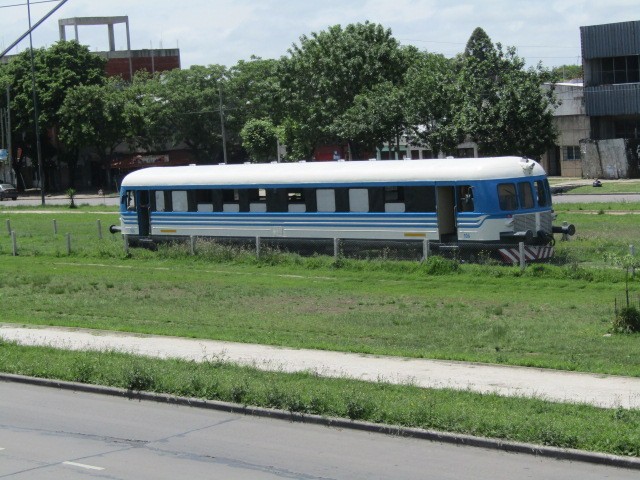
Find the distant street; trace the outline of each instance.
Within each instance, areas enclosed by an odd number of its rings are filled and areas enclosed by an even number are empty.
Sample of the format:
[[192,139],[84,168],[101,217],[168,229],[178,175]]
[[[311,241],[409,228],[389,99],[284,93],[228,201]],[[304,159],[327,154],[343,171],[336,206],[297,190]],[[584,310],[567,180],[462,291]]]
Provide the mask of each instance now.
[[[104,205],[115,206],[114,211],[117,211],[118,197],[112,197],[93,195],[80,195],[75,198],[75,203],[79,205],[84,204],[88,204],[93,206],[98,205]],[[19,196],[16,201],[10,200],[6,200],[0,202],[0,206],[9,207],[14,205],[25,206],[41,206],[41,197],[37,196]],[[69,205],[69,198],[63,195],[55,195],[57,196],[45,197],[45,207],[48,205]]]
[[151,480],[188,478],[197,479],[362,479],[474,479],[511,480],[535,478],[571,480],[622,479],[637,479],[637,471],[548,459],[469,447],[463,447],[411,439],[212,411],[10,383],[0,383],[0,478],[39,480],[61,478],[68,480],[92,478]]
[[640,202],[640,194],[604,194],[606,195],[598,194],[568,194],[564,195],[553,195],[553,203],[557,204],[566,203],[613,203],[636,202]]

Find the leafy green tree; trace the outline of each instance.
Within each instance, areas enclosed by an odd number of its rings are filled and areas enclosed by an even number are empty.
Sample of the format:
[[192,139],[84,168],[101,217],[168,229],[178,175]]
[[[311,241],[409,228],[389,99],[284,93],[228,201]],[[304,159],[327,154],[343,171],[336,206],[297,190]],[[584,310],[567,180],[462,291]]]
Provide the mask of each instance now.
[[509,47],[504,51],[500,43],[493,45],[487,35],[477,28],[469,41],[464,54],[457,59],[458,74],[459,104],[453,107],[454,124],[460,133],[476,142],[482,155],[519,155],[537,158],[553,145],[556,136],[551,107],[556,105],[553,88],[544,89],[542,85],[552,79],[551,74],[540,65],[526,70],[524,60],[517,56],[514,48]]
[[220,116],[220,93],[223,88],[225,67],[217,65],[207,66],[193,66],[185,70],[173,70],[148,77],[142,76],[131,86],[135,94],[135,108],[139,109],[144,120],[133,134],[138,146],[150,150],[164,149],[184,144],[191,149],[199,160],[204,163],[210,163],[222,160],[222,132]]
[[441,55],[425,52],[413,62],[406,75],[405,90],[406,94],[407,132],[416,142],[429,145],[435,153],[452,151],[463,139],[462,134],[453,121],[455,110],[460,107],[460,98],[454,62]]
[[583,74],[582,65],[562,65],[553,68],[551,72],[559,81],[566,81],[578,79],[583,79]]
[[[344,28],[338,25],[321,32],[301,37],[299,45],[293,45],[288,56],[281,59],[281,82],[286,110],[289,118],[288,124],[297,127],[289,131],[295,136],[296,148],[306,150],[305,158],[309,158],[316,145],[337,140],[334,122],[352,107],[355,97],[373,89],[375,85],[384,82],[401,83],[409,61],[408,57],[389,31],[380,25],[367,22],[363,24],[351,24]],[[357,158],[363,146],[348,138],[352,155]]]
[[[38,118],[41,135],[43,158],[46,166],[49,159],[57,153],[63,159],[74,159],[73,152],[57,151],[47,142],[46,131],[58,132],[61,124],[59,111],[67,95],[73,88],[83,85],[101,85],[105,80],[104,66],[106,60],[90,52],[88,48],[75,41],[60,41],[47,48],[33,50],[38,108]],[[27,150],[31,158],[36,159],[35,148],[34,106],[32,88],[31,61],[30,52],[27,50],[12,58],[7,66],[6,73],[11,85],[11,97],[12,125],[16,139],[15,145]],[[74,175],[73,160],[70,164],[70,172]]]
[[249,152],[251,159],[255,162],[267,161],[276,157],[277,153],[277,130],[269,119],[250,119],[245,125],[240,133],[243,147]]
[[371,152],[376,148],[382,148],[385,142],[390,146],[395,145],[397,153],[401,138],[408,129],[407,118],[404,111],[405,101],[405,93],[402,87],[389,82],[382,82],[371,89],[357,95],[354,99],[353,105],[333,123],[333,132],[339,137],[348,139],[353,143],[358,143]]
[[70,149],[77,151],[83,147],[94,147],[101,160],[103,168],[106,174],[105,184],[110,186],[110,162],[115,148],[126,140],[131,130],[131,123],[135,120],[129,116],[130,93],[120,79],[110,79],[102,85],[81,85],[69,91],[58,113],[60,119],[59,140]]

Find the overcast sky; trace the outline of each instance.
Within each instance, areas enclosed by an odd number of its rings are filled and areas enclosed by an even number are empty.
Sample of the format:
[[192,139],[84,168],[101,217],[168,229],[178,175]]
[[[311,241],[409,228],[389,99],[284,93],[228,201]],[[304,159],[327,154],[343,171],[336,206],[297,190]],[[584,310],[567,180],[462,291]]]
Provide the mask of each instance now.
[[[531,66],[541,60],[545,66],[580,63],[580,26],[627,21],[640,20],[640,4],[638,0],[302,0],[69,0],[33,33],[34,47],[48,46],[59,39],[58,20],[62,18],[93,16],[129,16],[132,49],[180,47],[182,66],[218,64],[230,66],[253,55],[265,58],[279,58],[302,35],[323,30],[332,25],[369,21],[379,23],[392,30],[394,36],[403,44],[412,44],[423,50],[440,53],[450,57],[462,51],[472,31],[478,26],[483,28],[495,43],[517,47],[519,55]],[[27,5],[6,7],[26,0],[0,0],[0,45],[3,50],[28,29]],[[108,49],[107,26],[86,26],[79,28],[79,40],[93,51]],[[31,17],[34,24],[60,2],[32,0]],[[123,25],[116,27],[116,49],[126,49],[126,33]],[[11,54],[29,48],[27,38]],[[67,39],[74,38],[73,29],[67,26]]]

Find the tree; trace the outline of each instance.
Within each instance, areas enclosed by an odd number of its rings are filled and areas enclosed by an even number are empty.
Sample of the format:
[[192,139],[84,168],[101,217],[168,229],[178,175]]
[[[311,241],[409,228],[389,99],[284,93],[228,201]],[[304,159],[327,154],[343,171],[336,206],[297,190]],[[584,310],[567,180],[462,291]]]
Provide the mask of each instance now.
[[463,139],[463,135],[454,123],[454,112],[460,105],[459,90],[454,66],[454,62],[441,55],[425,52],[414,61],[407,72],[405,84],[407,120],[408,126],[407,133],[415,140],[430,147],[434,153],[452,151]]
[[486,34],[480,29],[476,29],[469,41],[464,54],[457,58],[459,98],[459,106],[455,106],[453,110],[455,128],[464,135],[476,142],[482,155],[519,155],[537,158],[554,144],[556,133],[553,122],[552,109],[556,104],[553,87],[543,88],[544,84],[551,80],[551,74],[540,65],[525,70],[524,60],[518,57],[511,46],[504,51],[500,43],[493,45]]
[[224,86],[225,67],[217,65],[207,66],[193,66],[185,70],[173,70],[148,77],[143,76],[132,86],[135,93],[136,104],[145,119],[134,134],[139,147],[151,150],[186,144],[203,164],[222,160],[222,132],[220,114],[220,96]]
[[60,121],[59,139],[67,148],[77,151],[83,147],[95,147],[102,163],[103,168],[106,174],[105,185],[110,187],[110,161],[116,147],[125,140],[130,133],[130,126],[132,119],[127,115],[130,96],[126,86],[118,79],[110,79],[102,85],[85,85],[79,86],[69,91],[58,113]]
[[382,148],[385,142],[390,146],[395,145],[397,153],[401,138],[407,130],[407,118],[404,111],[405,101],[405,93],[401,86],[397,86],[390,82],[382,82],[371,89],[357,95],[354,99],[353,105],[332,124],[332,131],[339,137],[348,139],[353,143],[361,145],[370,152],[378,148]]
[[[338,25],[321,32],[301,37],[299,45],[293,45],[288,56],[281,60],[281,83],[290,125],[294,125],[295,142],[299,149],[307,149],[303,158],[309,158],[317,143],[337,140],[334,122],[352,107],[355,97],[372,89],[381,82],[401,83],[408,64],[408,57],[388,30],[379,25],[367,22],[363,24],[351,24],[344,28]],[[357,157],[363,147],[353,140],[347,139],[353,156]]]
[[553,68],[551,72],[559,81],[567,81],[579,79],[583,79],[583,72],[582,65],[562,65]]
[[[104,68],[105,60],[97,55],[91,53],[88,48],[75,41],[60,41],[47,48],[33,50],[34,59],[39,128],[42,136],[41,140],[44,164],[56,153],[62,158],[73,159],[71,152],[57,151],[46,140],[46,130],[57,132],[61,124],[59,111],[67,95],[73,88],[83,85],[101,85],[105,78]],[[34,114],[30,52],[27,50],[12,58],[7,67],[7,74],[10,78],[12,97],[11,109],[13,114],[12,125],[17,140],[24,140],[13,144],[28,150],[30,158],[35,159],[35,137]],[[71,163],[71,174],[73,175],[73,163]]]
[[245,125],[240,133],[243,147],[249,152],[251,158],[254,162],[267,161],[277,156],[277,133],[276,128],[269,119],[250,119]]

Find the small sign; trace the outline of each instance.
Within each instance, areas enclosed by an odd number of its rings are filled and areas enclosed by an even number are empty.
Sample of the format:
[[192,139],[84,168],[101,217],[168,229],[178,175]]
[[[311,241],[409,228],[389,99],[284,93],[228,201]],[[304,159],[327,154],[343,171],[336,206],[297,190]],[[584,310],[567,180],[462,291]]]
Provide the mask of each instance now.
[[3,161],[8,159],[8,151],[5,149],[0,149],[0,161]]

